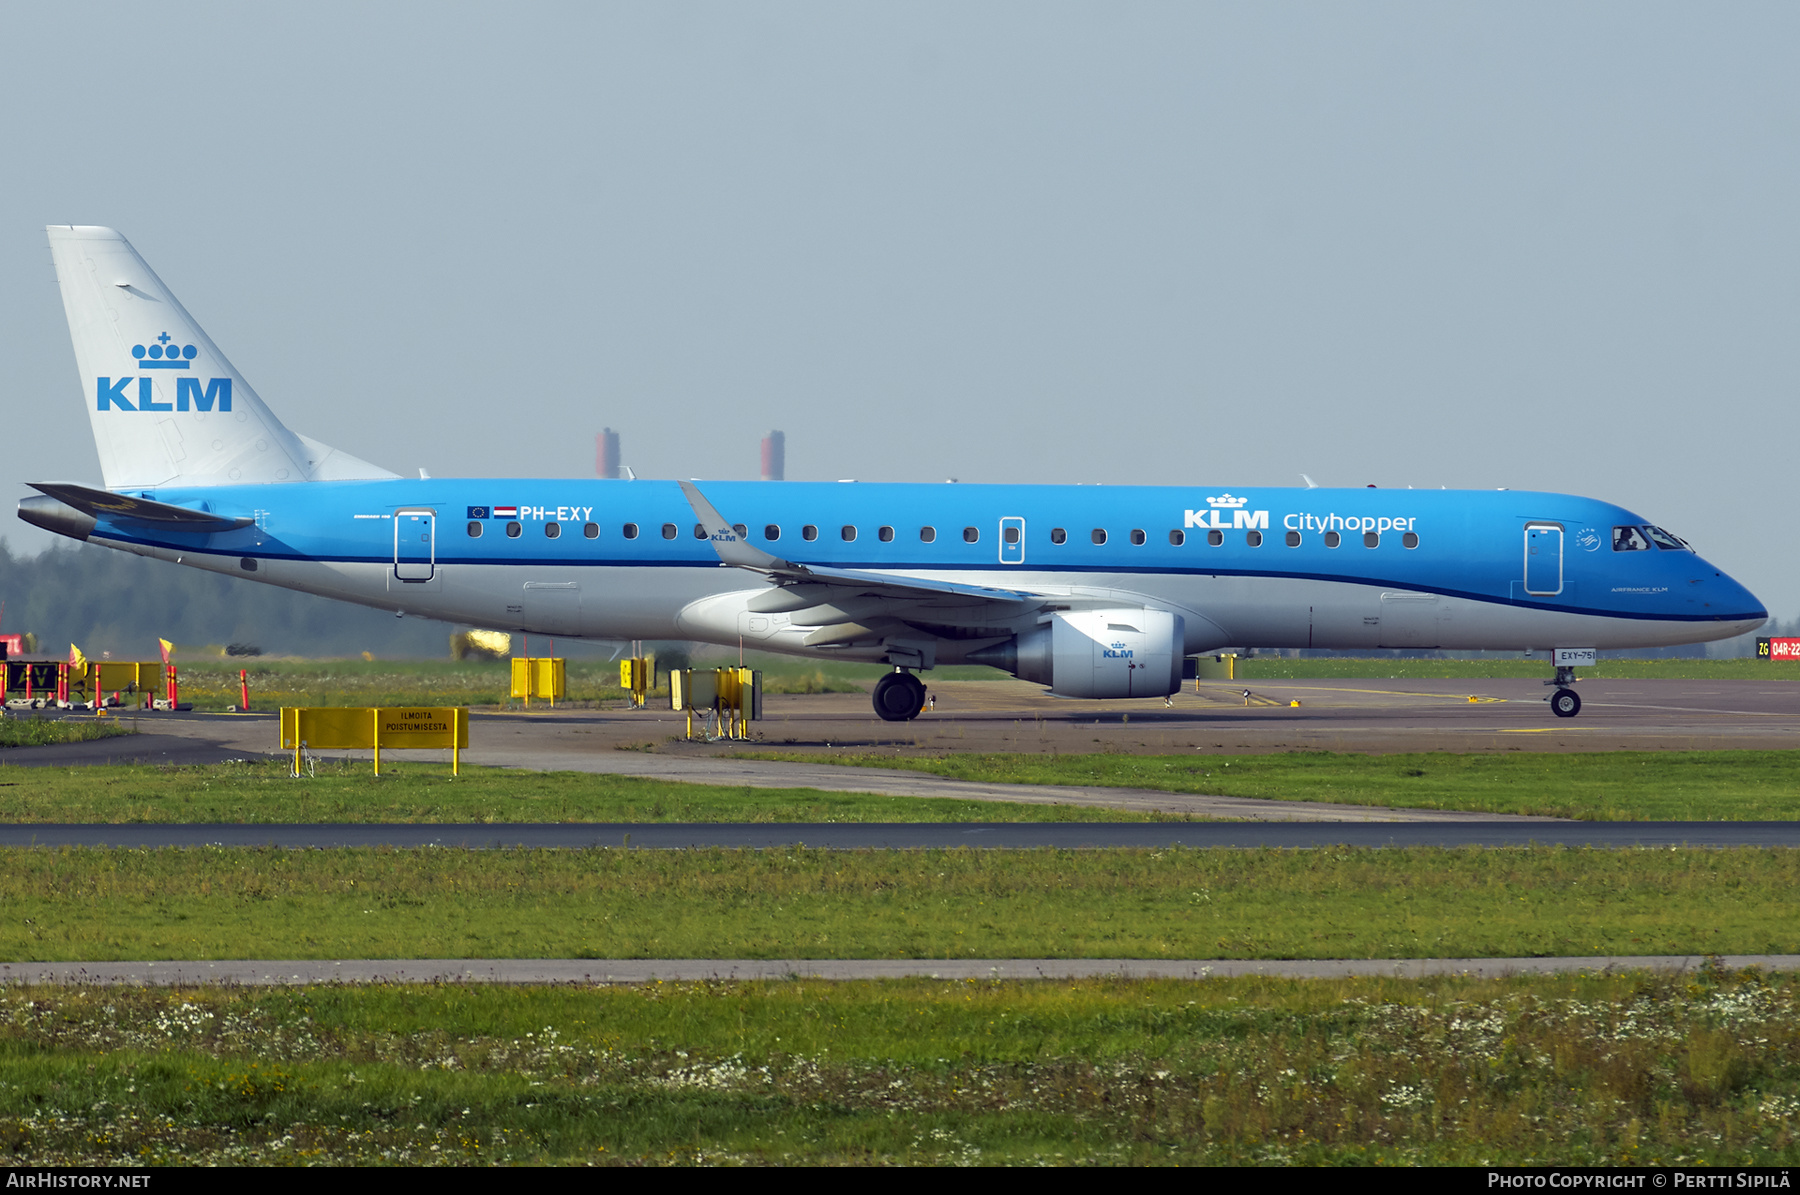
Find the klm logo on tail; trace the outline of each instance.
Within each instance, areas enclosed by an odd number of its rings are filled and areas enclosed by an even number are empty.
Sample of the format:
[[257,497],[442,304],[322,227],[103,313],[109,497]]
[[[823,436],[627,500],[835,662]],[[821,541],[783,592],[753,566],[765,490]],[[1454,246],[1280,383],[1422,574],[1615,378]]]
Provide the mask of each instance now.
[[[144,376],[112,378],[100,375],[96,384],[97,410],[150,411],[231,411],[232,378],[207,378],[203,389],[200,378],[177,377],[174,402],[155,400],[155,378]],[[175,345],[165,331],[151,345],[134,345],[132,353],[140,370],[187,370],[199,352],[194,345]],[[135,380],[135,400],[127,393]]]

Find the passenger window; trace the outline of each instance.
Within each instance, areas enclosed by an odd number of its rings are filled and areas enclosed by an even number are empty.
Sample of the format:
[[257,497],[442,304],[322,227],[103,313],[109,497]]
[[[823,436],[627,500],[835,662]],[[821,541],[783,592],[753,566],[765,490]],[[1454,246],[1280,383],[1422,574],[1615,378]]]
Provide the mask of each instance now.
[[544,523],[544,533],[546,538],[554,539],[560,537],[560,524],[553,521]]
[[633,540],[637,538],[639,534],[639,528],[637,524],[633,523],[625,523],[622,528],[622,537],[628,540]]
[[1065,543],[1067,538],[1067,534],[1065,529],[1058,527],[1051,530],[1050,537],[1051,542],[1056,545],[1061,545]]
[[980,533],[976,527],[964,527],[962,534],[963,542],[973,544],[978,542]]
[[1020,539],[1020,529],[1017,525],[1009,524],[1002,529],[1002,534],[1003,542],[1009,545],[1015,545],[1019,543]]
[[1094,545],[1104,545],[1107,541],[1107,534],[1105,530],[1097,528],[1092,530],[1091,535],[1091,540]]
[[1333,530],[1325,532],[1324,539],[1325,546],[1329,549],[1335,549],[1339,547],[1341,543],[1341,536],[1339,532]]
[[467,533],[470,538],[480,538],[483,531],[483,524],[479,521],[470,521],[467,526]]
[[1617,552],[1649,550],[1650,543],[1636,526],[1614,526],[1613,531],[1613,550]]
[[1363,539],[1365,548],[1373,549],[1379,547],[1380,537],[1378,532],[1372,531],[1364,532]]
[[1256,548],[1262,545],[1263,537],[1261,532],[1257,530],[1249,530],[1246,535],[1246,542],[1249,547]]
[[506,533],[509,538],[518,538],[522,533],[522,525],[518,522],[514,521],[506,523]]
[[732,529],[740,540],[748,540],[748,535],[747,526],[740,524],[734,524]]
[[672,523],[664,523],[661,530],[662,536],[665,540],[672,540],[676,538],[678,534],[678,529],[676,525]]
[[1130,543],[1135,546],[1141,546],[1145,544],[1147,540],[1145,532],[1141,529],[1133,529],[1129,535]]
[[935,542],[936,534],[935,527],[929,526],[924,526],[920,528],[919,537],[922,543],[929,543]]
[[1416,549],[1419,544],[1419,538],[1416,533],[1409,531],[1403,535],[1402,540],[1403,547],[1407,549]]
[[1221,530],[1214,529],[1208,531],[1207,539],[1209,546],[1217,547],[1223,545],[1223,535]]
[[1173,546],[1183,546],[1185,542],[1185,532],[1180,529],[1172,529],[1169,533],[1169,543]]
[[780,526],[773,524],[765,525],[764,532],[765,540],[770,541],[778,541],[780,537]]
[[844,525],[841,529],[841,538],[846,542],[853,542],[857,536],[857,529],[852,525]]
[[878,528],[878,540],[885,543],[894,541],[895,533],[893,527],[884,525]]
[[809,542],[814,541],[818,538],[818,530],[816,525],[803,525],[802,532],[802,539]]
[[584,524],[583,533],[586,539],[597,539],[599,534],[599,526],[595,523],[589,522]]
[[1302,541],[1300,532],[1294,530],[1290,530],[1286,532],[1285,539],[1286,546],[1293,548],[1300,546]]

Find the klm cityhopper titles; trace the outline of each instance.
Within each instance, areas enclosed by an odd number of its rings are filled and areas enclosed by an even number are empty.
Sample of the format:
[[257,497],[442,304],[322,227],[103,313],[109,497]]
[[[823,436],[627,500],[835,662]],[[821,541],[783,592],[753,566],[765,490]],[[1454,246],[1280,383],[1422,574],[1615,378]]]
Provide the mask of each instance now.
[[53,226],[48,232],[103,475],[103,487],[47,481],[19,505],[21,519],[62,534],[151,557],[413,615],[549,635],[611,639],[683,639],[893,665],[873,692],[876,711],[889,721],[916,717],[925,692],[917,673],[941,663],[985,662],[1070,698],[1162,697],[1178,689],[1184,658],[1231,647],[1570,649],[1557,669],[1551,707],[1561,717],[1580,710],[1567,660],[1598,650],[1672,645],[1737,636],[1767,620],[1761,602],[1673,535],[1635,513],[1592,499],[1551,493],[1180,487],[998,486],[403,478],[284,427],[122,236],[106,228]]

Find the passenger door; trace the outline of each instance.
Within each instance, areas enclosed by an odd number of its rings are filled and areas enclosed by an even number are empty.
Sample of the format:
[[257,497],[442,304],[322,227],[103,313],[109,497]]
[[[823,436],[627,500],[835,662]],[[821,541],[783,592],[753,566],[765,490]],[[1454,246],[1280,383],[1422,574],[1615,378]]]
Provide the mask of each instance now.
[[1525,527],[1524,590],[1530,596],[1554,596],[1563,591],[1563,550],[1564,528],[1560,523],[1544,522],[1529,522]]
[[427,509],[401,509],[394,514],[394,577],[401,581],[411,583],[427,582],[433,579],[435,567],[435,511]]

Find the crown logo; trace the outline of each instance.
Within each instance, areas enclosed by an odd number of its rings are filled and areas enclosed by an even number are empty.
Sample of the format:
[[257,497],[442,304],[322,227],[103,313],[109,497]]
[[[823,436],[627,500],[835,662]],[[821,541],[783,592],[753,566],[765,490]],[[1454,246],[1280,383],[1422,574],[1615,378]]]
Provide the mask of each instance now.
[[1216,509],[1235,509],[1244,507],[1249,500],[1242,497],[1234,497],[1227,493],[1218,497],[1210,497],[1206,500],[1210,506]]
[[165,330],[151,345],[133,345],[132,354],[138,361],[139,367],[145,369],[188,369],[190,361],[197,356],[197,348],[193,344],[179,346],[171,343],[172,339]]

